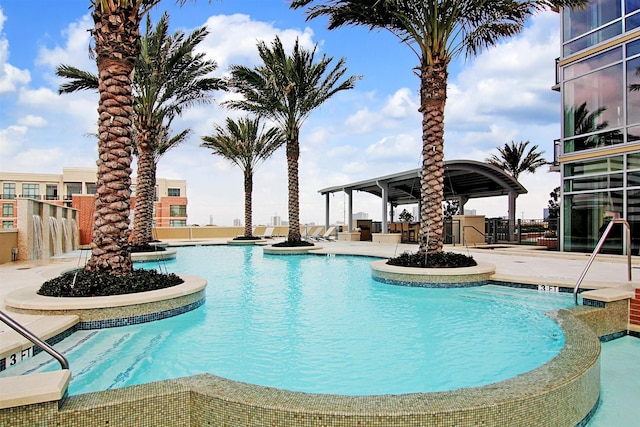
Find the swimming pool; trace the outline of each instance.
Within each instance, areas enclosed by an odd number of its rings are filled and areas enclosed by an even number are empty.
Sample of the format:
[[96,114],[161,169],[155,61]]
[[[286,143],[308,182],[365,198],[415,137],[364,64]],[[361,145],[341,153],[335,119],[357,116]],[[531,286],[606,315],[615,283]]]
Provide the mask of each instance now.
[[[371,258],[347,256],[265,256],[259,247],[206,247],[180,248],[177,259],[165,264],[170,271],[204,276],[208,281],[206,305],[189,313],[157,322],[98,331],[80,331],[58,345],[69,357],[74,376],[68,392],[76,394],[199,374],[205,372],[238,381],[296,391],[350,395],[394,394],[451,390],[496,382],[536,368],[554,357],[563,346],[564,336],[554,321],[543,314],[547,311],[572,305],[571,296],[493,286],[458,289],[432,289],[391,286],[372,280],[369,265]],[[37,358],[15,367],[24,371],[48,369],[47,363]]]

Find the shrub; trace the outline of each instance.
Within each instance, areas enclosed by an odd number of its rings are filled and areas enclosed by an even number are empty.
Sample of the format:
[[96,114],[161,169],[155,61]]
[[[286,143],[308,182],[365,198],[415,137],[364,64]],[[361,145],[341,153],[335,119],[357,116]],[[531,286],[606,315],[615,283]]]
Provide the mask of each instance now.
[[451,252],[444,252],[426,255],[421,253],[411,253],[405,252],[399,256],[388,260],[386,264],[406,267],[427,268],[454,268],[475,266],[477,264],[473,257],[462,254]]
[[282,242],[274,244],[271,246],[278,247],[301,247],[314,246],[314,244],[310,242],[302,240],[298,241],[291,241],[287,240]]
[[134,270],[131,274],[124,276],[117,276],[102,272],[88,272],[83,270],[65,273],[58,277],[45,282],[38,291],[38,295],[57,297],[87,297],[117,295],[135,293],[167,288],[178,285],[185,281],[174,273],[162,274],[154,270],[141,270]]

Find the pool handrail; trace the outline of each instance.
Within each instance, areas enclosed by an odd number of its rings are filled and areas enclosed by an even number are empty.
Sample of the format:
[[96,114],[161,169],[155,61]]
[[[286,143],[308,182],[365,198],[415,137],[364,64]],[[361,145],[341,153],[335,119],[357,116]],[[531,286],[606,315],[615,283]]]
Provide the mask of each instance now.
[[60,353],[47,343],[39,338],[15,320],[10,317],[0,309],[0,320],[1,320],[10,327],[35,345],[37,345],[53,357],[58,360],[63,370],[69,370],[69,363],[65,356]]
[[578,305],[578,291],[582,282],[595,258],[601,249],[610,231],[614,225],[619,223],[623,225],[626,231],[626,248],[627,262],[628,266],[627,271],[628,281],[632,281],[631,254],[631,238],[630,225],[625,219],[619,218],[613,218],[609,223],[603,233],[589,259],[587,264],[584,269],[577,282],[574,289],[574,299],[575,305]]

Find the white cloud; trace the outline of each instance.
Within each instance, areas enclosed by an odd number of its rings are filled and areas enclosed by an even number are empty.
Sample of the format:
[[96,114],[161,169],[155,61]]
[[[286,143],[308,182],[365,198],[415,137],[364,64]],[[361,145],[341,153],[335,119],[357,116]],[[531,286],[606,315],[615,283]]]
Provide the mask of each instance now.
[[31,78],[28,70],[21,70],[9,63],[9,43],[2,32],[6,18],[3,13],[2,9],[0,7],[0,94],[15,92],[19,87],[28,84]]
[[47,121],[45,118],[38,116],[31,115],[27,115],[27,116],[21,118],[18,120],[18,124],[30,127],[42,127],[47,125]]
[[205,23],[209,34],[199,46],[199,50],[205,52],[209,58],[217,62],[219,73],[227,73],[230,64],[254,65],[260,61],[256,46],[259,41],[264,41],[268,46],[277,34],[280,38],[285,49],[291,49],[297,37],[301,46],[310,50],[313,46],[312,37],[314,32],[308,27],[301,31],[293,29],[280,30],[269,23],[252,20],[250,16],[242,14],[218,15],[209,17]]
[[27,132],[27,126],[19,126],[13,125],[4,129],[0,129],[0,151],[2,152],[3,162],[3,169],[7,164],[4,163],[11,161],[11,156],[20,151],[20,149],[23,144],[25,136]]
[[63,64],[72,65],[83,70],[97,73],[97,69],[95,61],[89,57],[89,47],[92,40],[89,30],[93,27],[92,19],[88,13],[82,17],[79,21],[73,22],[62,31],[63,37],[67,40],[63,46],[55,46],[51,48],[42,47],[36,59],[37,64],[46,66],[55,69],[58,65]]

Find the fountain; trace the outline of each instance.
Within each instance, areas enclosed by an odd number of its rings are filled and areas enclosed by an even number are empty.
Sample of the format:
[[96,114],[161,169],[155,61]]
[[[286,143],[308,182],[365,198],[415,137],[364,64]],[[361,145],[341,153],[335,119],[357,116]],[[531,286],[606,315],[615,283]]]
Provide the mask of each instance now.
[[41,218],[39,215],[32,215],[33,222],[32,220],[33,243],[32,248],[32,259],[38,259],[42,258],[43,252],[43,238]]
[[58,256],[63,253],[62,248],[62,240],[63,236],[60,232],[59,221],[57,217],[50,216],[49,219],[50,247],[51,251],[49,253],[54,256]]
[[18,243],[17,260],[24,260],[41,259],[59,255],[75,250],[79,247],[79,232],[76,220],[77,210],[51,203],[30,199],[17,199],[18,210]]

